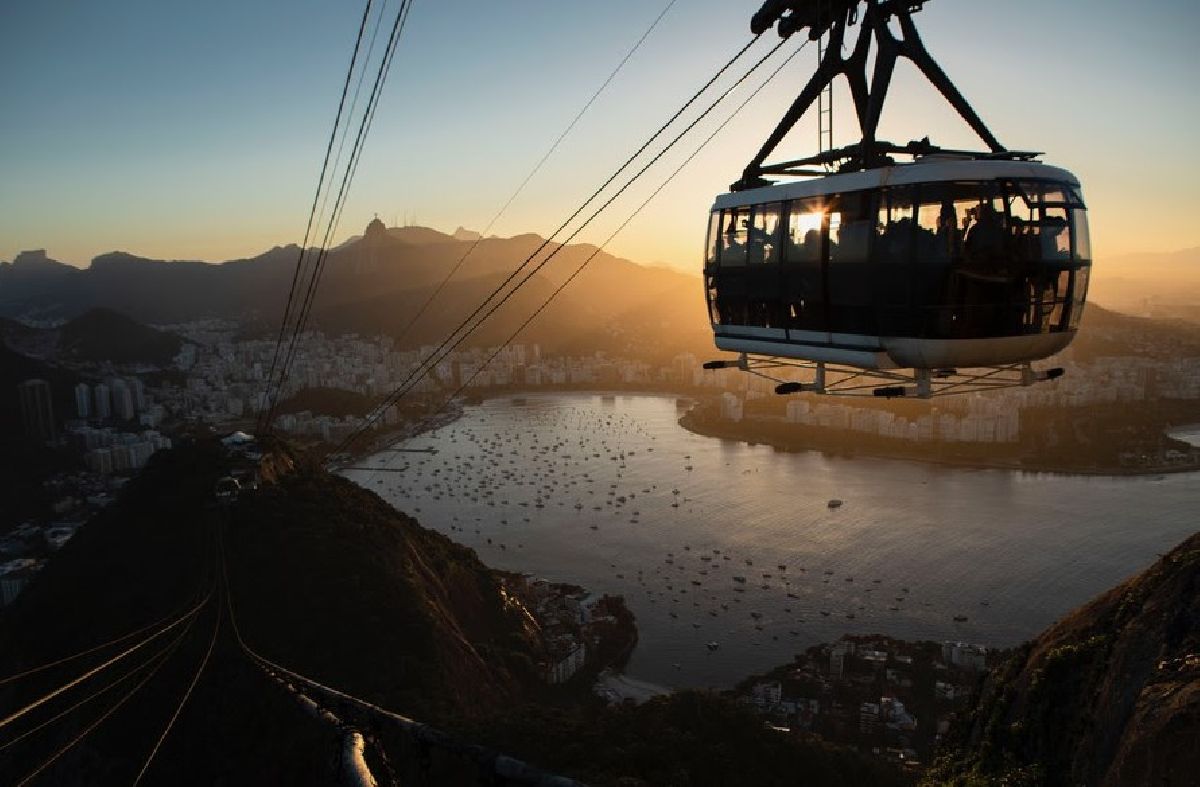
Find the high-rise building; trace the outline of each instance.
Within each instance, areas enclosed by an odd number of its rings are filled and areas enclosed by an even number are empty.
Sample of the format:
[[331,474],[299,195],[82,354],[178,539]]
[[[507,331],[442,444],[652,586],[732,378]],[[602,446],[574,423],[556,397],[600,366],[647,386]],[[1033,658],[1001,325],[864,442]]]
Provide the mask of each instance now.
[[92,411],[91,403],[92,399],[90,386],[86,383],[80,382],[75,388],[75,399],[78,418],[87,419],[91,417]]
[[139,413],[147,409],[147,400],[144,383],[141,379],[136,377],[129,380],[129,386],[133,396],[133,402],[136,409]]
[[112,408],[114,415],[118,418],[125,421],[132,420],[136,415],[132,392],[124,380],[114,379],[111,384]]
[[99,383],[94,387],[95,411],[95,417],[99,419],[106,419],[110,418],[112,413],[111,408],[110,388],[104,383]]
[[52,440],[57,433],[54,420],[50,385],[43,379],[29,379],[18,385],[22,420],[26,434],[30,437],[42,441]]

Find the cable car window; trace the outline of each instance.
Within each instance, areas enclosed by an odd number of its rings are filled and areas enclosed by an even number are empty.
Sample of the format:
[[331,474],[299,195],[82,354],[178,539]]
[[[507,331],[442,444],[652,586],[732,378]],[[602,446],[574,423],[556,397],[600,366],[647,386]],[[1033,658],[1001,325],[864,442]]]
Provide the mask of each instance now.
[[864,335],[876,335],[877,325],[875,302],[876,283],[874,279],[875,266],[869,256],[871,238],[874,233],[875,216],[870,192],[853,192],[839,195],[830,207],[828,228],[829,240],[829,263],[827,267],[827,283],[829,296],[829,328],[831,332]]
[[1056,184],[1036,184],[1041,186],[1041,202],[1047,205],[1064,205],[1068,203],[1067,196],[1062,187]]
[[1091,261],[1092,255],[1086,209],[1076,208],[1071,211],[1072,215],[1072,223],[1074,259],[1082,261]]
[[907,187],[886,189],[880,195],[877,228],[878,234],[876,252],[876,259],[885,263],[901,263],[909,261],[912,249],[915,210],[912,189]]
[[915,258],[917,263],[946,263],[959,255],[962,241],[959,216],[949,191],[939,186],[922,186],[921,203],[917,210],[916,218],[917,230]]
[[1090,275],[1090,263],[1075,270],[1074,277],[1074,285],[1068,329],[1073,330],[1078,329],[1083,313]]
[[1071,256],[1070,243],[1070,234],[1066,207],[1042,207],[1040,242],[1043,260],[1069,260]]
[[868,194],[863,191],[840,195],[838,203],[830,213],[829,225],[830,247],[829,257],[831,264],[844,263],[865,263],[868,258],[869,240],[873,230],[873,218],[870,213]]
[[822,259],[822,240],[821,236],[824,213],[822,201],[815,198],[796,200],[790,203],[788,226],[787,261],[795,262],[819,263]]
[[714,324],[719,324],[723,321],[718,307],[719,303],[719,290],[717,282],[717,277],[709,274],[706,278],[706,299],[710,315],[710,321]]
[[737,267],[746,265],[747,242],[749,233],[750,207],[739,207],[724,211],[724,217],[722,229],[720,257],[720,266],[725,267]]
[[717,254],[719,246],[720,233],[721,211],[713,211],[710,218],[706,247],[706,267],[716,266],[717,262]]
[[778,263],[780,255],[781,207],[779,202],[755,206],[751,229],[748,238],[748,251],[747,260],[750,265]]

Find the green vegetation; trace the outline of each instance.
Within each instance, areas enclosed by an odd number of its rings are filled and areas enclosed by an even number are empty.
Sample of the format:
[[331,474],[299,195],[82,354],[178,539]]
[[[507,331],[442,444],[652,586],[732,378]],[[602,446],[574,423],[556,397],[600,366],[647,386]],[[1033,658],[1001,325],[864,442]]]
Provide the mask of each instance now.
[[356,392],[332,387],[304,388],[280,403],[277,409],[277,414],[284,414],[308,411],[316,415],[324,415],[336,417],[353,416],[365,417],[374,407],[376,403],[375,399]]
[[119,312],[98,307],[72,320],[62,327],[59,339],[60,348],[66,357],[79,361],[108,362],[119,364],[141,363],[162,366],[169,364],[180,349],[182,341],[178,336],[151,328]]
[[800,736],[768,730],[756,714],[719,695],[696,692],[682,692],[634,706],[605,707],[599,704],[567,707],[525,706],[467,729],[469,736],[551,770],[572,776],[596,787],[608,785],[670,787],[721,785],[725,787],[787,785],[907,785],[906,777],[884,764],[850,749],[831,745],[814,736]]
[[1200,660],[1194,656],[1200,648],[1200,534],[1196,534],[1134,579],[1093,600],[1017,651],[987,678],[971,709],[952,730],[922,784],[954,787],[1101,784],[1109,785],[1188,784],[1200,762],[1194,741],[1200,710]]

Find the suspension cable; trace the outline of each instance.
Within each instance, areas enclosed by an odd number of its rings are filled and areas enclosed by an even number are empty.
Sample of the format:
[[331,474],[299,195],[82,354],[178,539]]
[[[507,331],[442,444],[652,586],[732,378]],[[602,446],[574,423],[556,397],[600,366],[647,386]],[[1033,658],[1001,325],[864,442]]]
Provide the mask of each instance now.
[[33,727],[14,738],[0,745],[0,753],[57,721],[70,713],[120,685],[142,671],[173,646],[173,642],[169,642],[145,661],[133,667],[120,677],[106,684],[82,699],[48,719]]
[[[133,783],[134,787],[139,784],[152,762],[163,742],[166,738],[196,686],[212,654],[221,626],[224,615],[224,609],[218,600],[216,611],[216,617],[211,638],[206,652],[197,669],[188,687],[181,697],[175,709],[154,746],[151,750]],[[217,585],[219,594],[221,586]]]
[[516,199],[578,123],[583,116],[636,52],[667,13],[678,0],[670,0],[645,31],[545,152],[483,229],[414,314],[396,337],[397,342],[402,340],[454,276]]
[[289,347],[280,374],[280,381],[270,402],[263,427],[269,430],[293,363],[300,338],[305,328],[328,253],[328,247],[338,225],[346,194],[356,172],[362,149],[374,117],[376,107],[413,0],[401,0],[401,5],[394,20],[384,54],[377,71],[374,83],[351,150],[351,157],[344,172],[324,236],[298,317],[292,332]]
[[[380,418],[383,411],[401,398],[435,365],[449,352],[443,353],[449,344],[452,352],[475,328],[516,291],[515,289],[473,326],[471,324],[488,306],[542,251],[619,177],[623,172],[730,68],[762,36],[755,36],[728,61],[644,143],[547,238],[490,293],[471,314],[464,318],[439,346],[421,361],[383,402],[366,422],[340,443],[332,453],[341,452]],[[572,238],[615,199],[615,194],[579,228],[570,237]],[[648,165],[622,187],[622,192],[646,170]],[[557,253],[561,246],[539,264],[538,269]],[[780,47],[782,41],[768,53],[768,57]],[[521,287],[528,277],[515,286]],[[762,59],[749,72],[761,65]],[[651,163],[661,157],[661,152]]]
[[[267,377],[267,389],[264,393],[269,397],[270,389],[296,291],[311,231],[313,227],[317,206],[323,187],[331,150],[340,124],[345,100],[357,59],[369,13],[373,0],[367,0],[359,26],[350,62],[341,92],[334,123],[326,149],[303,240],[300,247],[276,344],[269,373]],[[260,419],[265,403],[265,399],[260,405]]]
[[[430,367],[441,361],[466,340],[468,336],[501,307],[595,219],[599,214],[605,210],[664,155],[710,113],[735,89],[786,43],[786,39],[782,39],[734,83],[727,88],[699,115],[601,205],[555,249],[525,274],[523,278],[486,311],[467,331],[457,338],[453,334],[430,356],[434,359]],[[404,396],[419,382],[418,378],[409,385],[404,384],[390,395],[361,426],[345,438],[332,453],[340,453],[382,417],[383,411]],[[487,301],[471,315],[474,317],[487,306]],[[524,268],[524,263],[514,275]],[[409,381],[414,377],[410,374]]]
[[[383,0],[379,5],[379,12],[373,24],[372,35],[363,60],[363,67],[359,72],[347,117],[354,117],[358,105],[362,87],[368,70],[366,66],[371,60],[380,31],[383,27],[383,19],[389,0]],[[344,124],[338,142],[338,148],[334,158],[333,172],[338,172],[349,133],[350,124]],[[326,222],[326,212],[330,195],[330,190],[326,190],[317,217],[316,227],[320,227]]]
[[211,589],[209,594],[200,602],[189,611],[170,624],[78,677],[55,689],[4,718],[0,720],[0,728],[4,727],[57,696],[79,684],[99,672],[120,661],[145,645],[178,626],[185,620],[193,619],[198,612],[208,601],[211,596]]
[[160,619],[120,636],[90,647],[77,653],[54,660],[33,668],[11,675],[0,680],[0,686],[4,685],[81,658],[120,643],[161,625],[179,613],[179,608],[160,618]]
[[682,172],[713,140],[808,44],[807,39],[772,71],[733,111],[605,240],[602,244],[596,247],[558,287],[489,355],[455,391],[448,396],[436,410],[425,418],[416,433],[420,432],[457,397],[462,394],[487,366],[506,349],[529,324],[540,315],[563,290],[577,278],[594,258],[599,255],[616,236],[621,232]]
[[168,661],[190,630],[195,617],[171,644],[170,648],[150,671],[128,692],[76,736],[61,747],[38,767],[19,782],[15,787],[22,787],[34,779],[107,719],[143,688],[158,672],[162,665]]

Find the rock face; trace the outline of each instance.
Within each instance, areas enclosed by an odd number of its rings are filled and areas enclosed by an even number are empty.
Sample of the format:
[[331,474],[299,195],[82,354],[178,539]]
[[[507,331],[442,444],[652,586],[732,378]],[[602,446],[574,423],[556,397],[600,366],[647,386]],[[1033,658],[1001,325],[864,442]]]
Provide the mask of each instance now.
[[1032,642],[1017,650],[1006,664],[986,678],[970,713],[954,731],[925,784],[1092,785],[1103,787],[1194,784],[1200,769],[1200,598],[1200,536],[1198,532],[1139,575],[1110,590],[1057,623]]
[[228,560],[240,624],[249,643],[264,656],[311,677],[427,722],[495,712],[522,698],[538,681],[539,643],[536,632],[527,628],[524,612],[507,602],[499,577],[480,562],[474,552],[420,526],[373,494],[343,479],[320,472],[299,471],[234,506],[228,541]]

